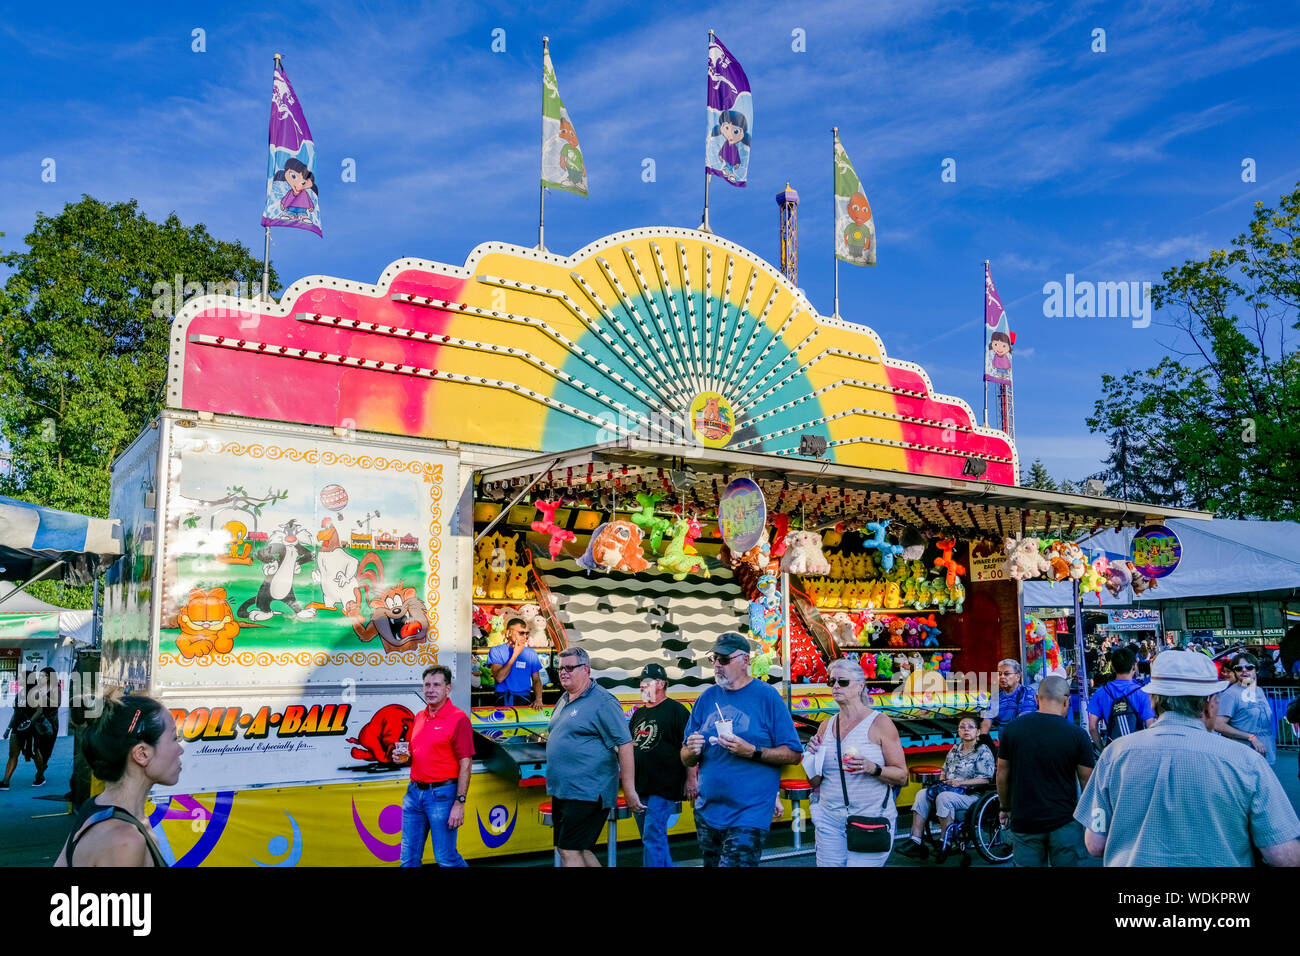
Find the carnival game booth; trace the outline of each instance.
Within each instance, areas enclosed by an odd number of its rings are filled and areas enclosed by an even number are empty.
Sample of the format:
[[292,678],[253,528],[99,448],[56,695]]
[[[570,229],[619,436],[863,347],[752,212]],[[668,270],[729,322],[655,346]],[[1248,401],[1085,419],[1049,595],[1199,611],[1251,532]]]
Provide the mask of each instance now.
[[[454,670],[453,701],[472,710],[480,750],[459,849],[469,858],[548,850],[552,835],[542,822],[545,712],[493,706],[481,665],[497,618],[522,608],[543,654],[580,641],[593,656],[598,679],[630,699],[639,660],[666,660],[676,694],[690,700],[703,680],[702,650],[718,631],[749,625],[797,714],[825,712],[815,680],[829,655],[867,653],[834,616],[843,612],[859,630],[878,578],[885,594],[891,571],[862,539],[892,546],[910,529],[908,576],[944,577],[943,603],[910,608],[919,619],[934,613],[939,645],[908,650],[953,655],[951,668],[986,669],[1019,651],[1020,623],[1015,584],[972,577],[969,541],[1042,529],[1133,521],[1123,504],[1018,490],[1016,449],[1004,434],[976,424],[967,404],[935,392],[920,366],[890,358],[872,329],[821,315],[779,271],[738,245],[694,230],[655,227],[610,235],[567,257],[493,242],[476,247],[461,267],[407,258],[391,265],[374,285],[316,276],[294,283],[277,303],[209,297],[187,303],[174,320],[165,411],[114,464],[112,506],[127,544],[106,590],[103,672],[109,682],[148,690],[168,702],[188,743],[182,781],[152,811],[164,850],[182,865],[382,864],[398,860],[404,772],[390,761],[420,705],[420,672],[434,661]],[[723,555],[717,508],[738,476],[750,479],[771,518],[767,551],[776,535],[838,534],[839,569],[787,575],[790,601],[780,601],[752,549]],[[899,718],[925,720],[970,700],[902,701]],[[636,561],[627,540],[601,538],[612,523],[649,541]],[[966,589],[959,613],[952,583]]]

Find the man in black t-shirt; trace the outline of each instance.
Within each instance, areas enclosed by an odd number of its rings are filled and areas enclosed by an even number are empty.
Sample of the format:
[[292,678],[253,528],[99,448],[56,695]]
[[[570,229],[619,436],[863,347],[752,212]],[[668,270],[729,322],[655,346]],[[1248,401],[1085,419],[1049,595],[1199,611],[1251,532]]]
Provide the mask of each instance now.
[[670,816],[685,793],[690,800],[698,794],[697,769],[682,766],[680,755],[689,714],[684,705],[666,696],[667,674],[662,665],[651,663],[643,668],[640,679],[642,705],[633,712],[629,722],[634,748],[636,789],[647,807],[646,812],[634,815],[643,838],[643,867],[672,867],[667,839]]
[[1064,678],[1049,676],[1038,687],[1039,712],[1023,715],[1002,732],[997,763],[997,786],[1001,807],[1001,823],[1009,828],[1016,866],[1075,866],[1092,863],[1084,845],[1082,827],[1073,818],[1080,788],[1086,785],[1095,764],[1093,745],[1086,731],[1069,721],[1070,685]]

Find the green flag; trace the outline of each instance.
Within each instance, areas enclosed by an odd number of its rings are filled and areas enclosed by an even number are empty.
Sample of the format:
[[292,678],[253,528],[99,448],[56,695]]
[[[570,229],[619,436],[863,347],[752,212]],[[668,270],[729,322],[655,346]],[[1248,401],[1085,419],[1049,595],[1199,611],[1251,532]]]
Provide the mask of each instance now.
[[574,128],[560,97],[554,69],[548,51],[544,55],[541,180],[543,186],[587,196],[587,176],[583,157]]
[[834,137],[835,189],[835,214],[836,230],[835,251],[837,259],[856,265],[876,265],[876,231],[872,211],[858,176],[836,133]]

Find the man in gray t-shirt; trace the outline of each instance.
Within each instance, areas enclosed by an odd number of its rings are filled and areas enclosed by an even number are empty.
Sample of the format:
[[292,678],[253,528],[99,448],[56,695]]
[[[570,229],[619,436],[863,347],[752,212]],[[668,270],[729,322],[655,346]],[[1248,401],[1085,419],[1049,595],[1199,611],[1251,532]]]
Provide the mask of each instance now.
[[629,809],[636,813],[645,811],[636,791],[634,753],[626,716],[614,695],[592,681],[588,656],[583,648],[573,647],[560,653],[559,680],[565,691],[554,708],[547,731],[547,792],[552,798],[553,838],[563,866],[600,866],[593,852],[611,807],[615,806],[620,780]]

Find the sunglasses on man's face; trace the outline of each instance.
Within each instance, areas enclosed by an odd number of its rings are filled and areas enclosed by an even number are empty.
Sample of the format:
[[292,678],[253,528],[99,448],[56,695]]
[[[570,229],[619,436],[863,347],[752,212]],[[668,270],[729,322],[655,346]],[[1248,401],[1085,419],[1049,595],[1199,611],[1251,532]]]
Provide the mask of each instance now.
[[1255,671],[1257,667],[1250,665],[1240,665],[1233,667],[1233,672]]
[[565,674],[570,673],[575,670],[590,665],[582,664],[577,665],[560,665],[558,669],[560,673]]
[[724,666],[730,663],[735,655],[725,655],[711,654],[709,660],[716,665],[722,665]]

